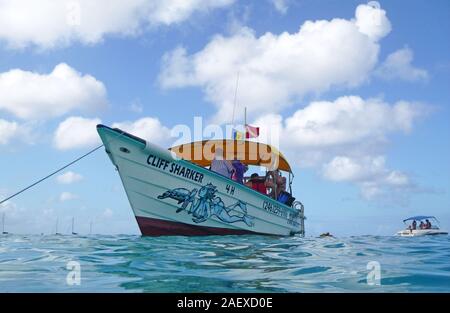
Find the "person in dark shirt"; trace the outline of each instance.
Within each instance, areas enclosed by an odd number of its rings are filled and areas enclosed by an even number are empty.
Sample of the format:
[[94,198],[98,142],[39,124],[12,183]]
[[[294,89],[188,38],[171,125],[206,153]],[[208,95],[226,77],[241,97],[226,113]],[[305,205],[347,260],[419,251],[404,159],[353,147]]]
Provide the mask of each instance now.
[[243,184],[243,180],[244,174],[248,169],[248,167],[237,159],[234,159],[232,162],[232,166],[233,166],[235,170],[233,176],[232,175],[233,180],[241,184]]
[[426,229],[431,229],[432,226],[430,221],[427,219],[426,220],[426,225],[425,223]]
[[414,220],[412,224],[412,230],[416,230],[417,228],[417,222]]

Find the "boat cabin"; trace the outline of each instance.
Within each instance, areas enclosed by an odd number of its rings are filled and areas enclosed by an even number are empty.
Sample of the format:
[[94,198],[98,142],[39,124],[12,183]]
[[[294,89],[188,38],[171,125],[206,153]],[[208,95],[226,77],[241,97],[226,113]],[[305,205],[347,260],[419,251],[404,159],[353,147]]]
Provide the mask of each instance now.
[[[281,152],[273,146],[258,142],[242,140],[237,140],[224,139],[220,140],[210,140],[198,141],[175,146],[168,150],[173,151],[178,157],[214,171],[214,165],[217,160],[226,161],[228,165],[232,164],[241,163],[246,169],[243,178],[230,176],[229,178],[291,207],[295,199],[292,195],[292,182],[294,177],[291,167],[286,159]],[[260,171],[262,167],[265,171]]]
[[439,223],[435,216],[414,216],[408,218],[404,220],[403,221],[408,230],[427,229],[439,229]]

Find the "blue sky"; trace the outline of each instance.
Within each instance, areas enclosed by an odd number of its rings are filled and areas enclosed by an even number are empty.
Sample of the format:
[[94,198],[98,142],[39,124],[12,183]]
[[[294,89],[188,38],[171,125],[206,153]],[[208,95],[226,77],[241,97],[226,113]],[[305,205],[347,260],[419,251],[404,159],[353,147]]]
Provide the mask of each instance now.
[[[89,150],[99,142],[92,125],[101,120],[106,125],[114,124],[167,147],[171,144],[170,129],[179,124],[192,126],[194,116],[202,116],[205,123],[230,123],[236,73],[241,73],[238,94],[238,122],[242,122],[243,106],[249,107],[249,120],[265,133],[278,130],[280,148],[289,158],[295,170],[294,193],[306,205],[307,233],[314,236],[327,230],[338,235],[375,234],[389,235],[402,227],[401,219],[410,215],[430,214],[439,217],[444,228],[450,228],[450,130],[449,125],[450,75],[450,4],[446,1],[381,1],[377,4],[358,1],[235,1],[231,0],[209,1],[164,1],[111,1],[105,10],[105,0],[92,5],[83,0],[55,3],[44,1],[38,6],[28,1],[0,1],[0,195],[4,197]],[[63,172],[64,177],[50,179],[0,207],[6,213],[8,231],[19,233],[48,233],[54,230],[57,216],[60,221],[60,231],[67,231],[73,215],[79,232],[88,232],[90,221],[97,233],[138,233],[138,229],[118,176],[105,153],[100,151]]]

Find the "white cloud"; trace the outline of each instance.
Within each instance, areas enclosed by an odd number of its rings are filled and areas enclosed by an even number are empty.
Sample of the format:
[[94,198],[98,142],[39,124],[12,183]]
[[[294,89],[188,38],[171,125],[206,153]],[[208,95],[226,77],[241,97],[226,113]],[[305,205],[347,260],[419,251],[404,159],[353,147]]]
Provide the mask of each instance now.
[[79,148],[92,147],[100,143],[100,139],[97,133],[96,129],[96,125],[101,123],[101,120],[97,118],[91,119],[80,117],[69,117],[59,124],[53,138],[54,145],[57,149],[62,150],[74,149]]
[[[54,134],[53,142],[55,147],[60,150],[67,150],[72,149],[92,147],[101,143],[101,141],[96,130],[96,125],[101,123],[101,119],[97,118],[92,119],[80,117],[70,117],[59,124]],[[150,117],[146,117],[133,121],[128,121],[113,123],[112,128],[119,128],[134,135],[150,141],[156,144],[167,144],[167,140],[171,138],[171,130],[162,124],[157,118]]]
[[59,200],[62,202],[73,200],[78,198],[78,196],[72,193],[68,192],[62,192],[60,195]]
[[[5,214],[5,231],[10,232],[14,231],[18,225],[23,225],[24,221],[26,223],[28,222],[29,212],[22,207],[18,205],[14,202],[10,200],[0,204],[0,220],[2,219],[2,215]],[[6,190],[0,188],[0,200],[5,199],[6,195]]]
[[162,125],[160,121],[156,118],[150,117],[146,117],[133,121],[128,121],[117,123],[115,123],[111,126],[114,128],[119,128],[127,132],[152,142],[156,144],[166,144],[168,139],[171,137],[171,133],[170,129]]
[[[4,213],[8,215],[12,214],[16,212],[18,208],[16,204],[10,200],[7,201],[0,204],[0,212],[1,214]],[[0,199],[2,200],[6,198],[6,192],[2,189],[0,189]]]
[[36,131],[32,129],[35,125],[32,123],[19,123],[15,121],[11,121],[5,120],[0,118],[0,145],[6,145],[15,143],[19,142],[23,142],[29,144],[33,144],[36,136]]
[[355,154],[362,155],[367,154],[368,150],[372,154],[377,145],[387,142],[387,135],[394,132],[408,133],[412,130],[414,122],[420,117],[428,113],[426,107],[421,104],[399,101],[394,104],[390,104],[378,99],[363,99],[358,96],[342,96],[333,101],[314,101],[285,118],[278,114],[269,114],[256,119],[253,123],[260,126],[262,138],[266,138],[280,136],[279,144],[285,149],[295,150],[307,155],[313,154],[312,161],[321,162],[331,155],[338,155],[345,151],[351,151]]
[[15,69],[0,74],[0,111],[5,111],[14,115],[22,119],[42,119],[60,116],[74,110],[91,111],[102,108],[106,105],[106,90],[102,82],[89,75],[83,75],[64,63],[59,63],[50,74],[43,74]]
[[390,185],[397,186],[405,186],[409,184],[410,183],[410,179],[409,178],[406,174],[399,171],[391,171],[387,177],[386,176],[386,180]]
[[325,164],[323,168],[323,173],[326,178],[333,181],[351,181],[351,182],[372,180],[377,176],[385,172],[385,159],[383,156],[371,157],[366,157],[360,160],[358,160],[343,156],[336,156],[330,162]]
[[315,147],[340,145],[356,143],[366,140],[375,139],[383,139],[386,134],[394,131],[409,132],[415,119],[422,114],[424,109],[421,105],[411,103],[404,101],[400,101],[392,105],[386,103],[379,99],[369,99],[365,100],[357,96],[347,96],[338,98],[334,101],[314,101],[304,108],[297,111],[290,117],[286,119],[285,131],[292,135],[290,142],[298,146]]
[[375,72],[375,75],[383,79],[387,80],[391,80],[398,79],[413,82],[411,81],[428,80],[428,73],[426,70],[414,67],[412,64],[413,58],[413,53],[411,49],[407,48],[403,48],[392,53],[388,55],[385,61],[379,66]]
[[286,14],[288,10],[288,5],[287,0],[270,0],[274,6],[276,10],[282,14]]
[[174,23],[178,23],[187,19],[196,11],[205,12],[213,9],[222,8],[230,5],[236,1],[234,0],[171,0],[167,1],[153,1],[148,19],[153,24],[162,24],[169,25]]
[[112,217],[114,212],[109,208],[107,208],[103,211],[102,216],[102,218],[110,218]]
[[379,45],[378,41],[390,31],[390,23],[383,10],[366,5],[359,5],[356,10],[356,17],[350,20],[342,19],[307,21],[301,26],[299,31],[291,34],[286,32],[277,35],[268,32],[258,38],[251,29],[243,28],[230,37],[217,35],[200,51],[190,56],[181,46],[164,56],[159,80],[162,88],[176,88],[190,86],[200,86],[204,90],[207,100],[213,103],[218,110],[214,120],[223,122],[231,120],[236,78],[239,71],[238,102],[240,106],[247,106],[250,115],[265,114],[280,111],[306,94],[313,94],[325,91],[334,86],[354,87],[366,80],[378,59]]
[[129,107],[128,107],[131,112],[140,114],[141,113],[143,112],[144,108],[144,107],[140,100],[138,99],[134,100],[133,100]]
[[10,140],[16,136],[18,136],[17,135],[19,131],[19,125],[15,122],[11,122],[1,119],[0,120],[0,145],[8,144]]
[[385,167],[385,156],[366,157],[359,159],[351,158],[344,156],[337,156],[323,166],[323,173],[324,177],[330,180],[340,182],[350,182],[355,183],[359,186],[363,197],[370,200],[385,194],[388,192],[393,193],[394,190],[404,192],[414,186],[407,174],[396,170],[390,170]]
[[324,178],[333,181],[354,183],[359,187],[363,196],[368,199],[373,199],[391,189],[401,192],[411,189],[414,185],[409,176],[401,171],[390,169],[386,164],[386,159],[383,154],[385,146],[388,141],[388,135],[392,133],[409,133],[418,119],[429,112],[423,105],[400,101],[394,104],[389,104],[379,99],[365,99],[355,96],[338,97],[335,101],[315,101],[286,118],[276,114],[265,115],[251,123],[260,127],[261,140],[279,147],[293,164],[302,167],[310,167],[318,170],[322,173]]
[[387,35],[391,30],[391,26],[389,21],[386,16],[386,12],[382,10],[379,3],[375,1],[370,1],[365,5],[360,5],[356,8],[355,17],[355,24],[358,28],[360,32],[365,34],[371,38],[372,40],[377,41]]
[[93,1],[89,0],[63,1],[43,0],[39,1],[17,0],[2,0],[0,4],[0,40],[4,40],[10,48],[23,48],[29,46],[36,46],[43,50],[68,45],[73,42],[80,42],[84,44],[94,44],[100,41],[107,35],[118,35],[125,36],[136,35],[152,27],[160,25],[169,25],[185,21],[196,12],[207,12],[214,9],[230,6],[235,0],[130,0],[126,1],[118,0],[101,0]]
[[79,174],[72,171],[68,171],[60,175],[56,178],[59,183],[64,184],[71,184],[82,180],[83,178],[83,176]]

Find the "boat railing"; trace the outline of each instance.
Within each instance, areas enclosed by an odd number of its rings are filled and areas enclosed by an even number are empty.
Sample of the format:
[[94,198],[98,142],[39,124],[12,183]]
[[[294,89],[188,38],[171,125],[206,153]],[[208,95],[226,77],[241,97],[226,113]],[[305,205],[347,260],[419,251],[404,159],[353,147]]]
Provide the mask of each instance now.
[[300,222],[301,226],[300,235],[304,237],[305,235],[305,227],[304,223],[306,218],[304,212],[304,207],[303,203],[297,200],[293,202],[292,207],[296,210],[298,210],[298,215],[300,218]]
[[[248,188],[253,190],[253,188],[247,185],[247,183],[253,180],[254,181],[264,182],[264,184],[267,180],[267,175],[263,176],[259,176],[257,177],[245,176],[243,178],[244,182],[243,185]],[[276,201],[280,201],[273,195],[277,194],[276,189],[276,184],[274,184],[274,191],[270,193],[264,193],[266,194],[261,193],[261,194],[270,198]],[[292,192],[288,192],[290,196],[291,195],[292,197]],[[288,206],[293,207],[293,203],[292,205],[288,205]],[[266,187],[266,191],[267,189],[269,187]]]

